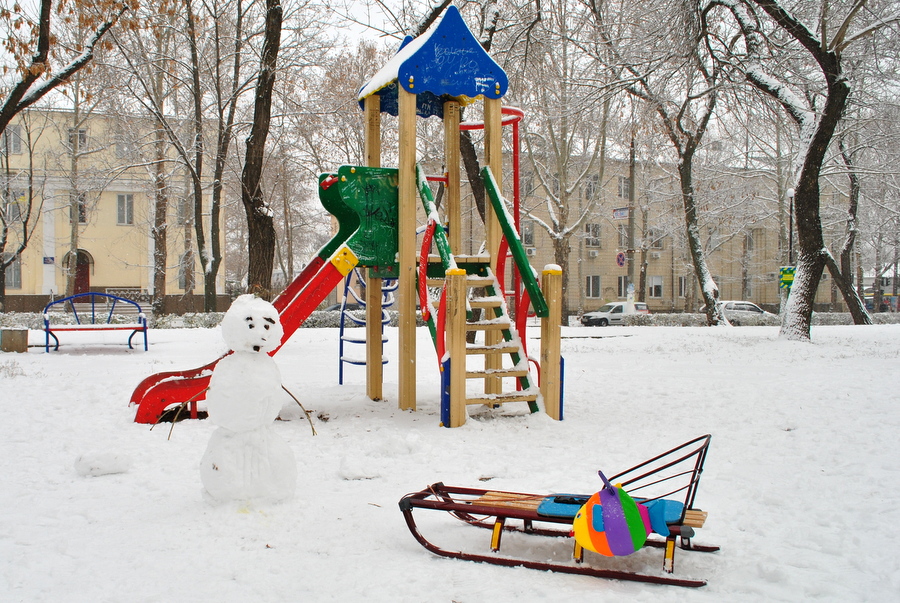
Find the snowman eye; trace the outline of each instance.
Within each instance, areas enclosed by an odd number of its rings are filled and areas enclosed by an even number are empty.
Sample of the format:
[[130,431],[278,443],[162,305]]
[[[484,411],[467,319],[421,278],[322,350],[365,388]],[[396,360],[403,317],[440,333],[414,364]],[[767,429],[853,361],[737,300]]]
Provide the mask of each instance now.
[[246,317],[245,320],[248,324],[248,328],[251,329],[255,328],[255,326],[253,322],[253,318],[251,317]]
[[264,328],[265,330],[269,330],[270,326],[271,325],[266,324],[265,326],[264,324]]

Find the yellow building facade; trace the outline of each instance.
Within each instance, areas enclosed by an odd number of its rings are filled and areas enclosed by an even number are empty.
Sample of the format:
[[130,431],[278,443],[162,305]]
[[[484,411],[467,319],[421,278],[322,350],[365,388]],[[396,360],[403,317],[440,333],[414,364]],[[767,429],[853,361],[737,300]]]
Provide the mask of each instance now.
[[[71,111],[30,111],[16,117],[0,139],[0,180],[2,184],[3,224],[8,235],[3,257],[14,262],[6,268],[6,311],[38,311],[50,300],[74,293],[90,291],[109,292],[133,299],[146,306],[154,292],[154,221],[157,177],[154,144],[147,142],[153,133],[147,120],[95,115],[78,117]],[[167,252],[165,288],[167,311],[202,310],[203,281],[195,251],[191,250],[193,238],[192,205],[183,169],[174,160],[174,153],[167,149],[161,172],[165,177],[167,202],[166,225]],[[224,269],[220,269],[216,292],[224,292]],[[77,259],[73,273],[68,258],[75,252]],[[19,255],[15,255],[25,237],[28,243]]]

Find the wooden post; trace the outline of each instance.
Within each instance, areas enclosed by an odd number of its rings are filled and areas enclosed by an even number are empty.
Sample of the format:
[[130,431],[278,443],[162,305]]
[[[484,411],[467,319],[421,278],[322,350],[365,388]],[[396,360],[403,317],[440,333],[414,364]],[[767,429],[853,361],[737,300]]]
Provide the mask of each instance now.
[[[502,177],[503,173],[502,152],[502,126],[501,103],[500,99],[484,99],[485,162],[490,168],[497,183],[498,193],[502,194]],[[499,245],[502,234],[500,225],[490,204],[485,202],[485,220],[486,246],[491,258],[491,268],[494,274],[498,276],[496,270],[497,266]],[[495,377],[485,378],[485,394],[497,394],[502,392],[502,379]],[[502,369],[502,357],[498,354],[486,354],[484,364],[486,369]],[[502,337],[500,332],[491,330],[485,332],[485,345],[495,345],[499,343]]]
[[399,322],[398,334],[399,356],[398,380],[399,408],[405,410],[416,410],[416,260],[415,256],[416,230],[416,95],[405,91],[402,86],[398,86],[399,148],[398,174],[399,182],[398,250],[399,274],[397,294]]
[[542,275],[542,290],[548,305],[549,312],[548,316],[541,319],[541,350],[540,354],[541,374],[541,383],[540,387],[546,413],[553,419],[561,420],[561,394],[560,390],[561,378],[561,327],[562,305],[562,270],[557,266],[550,265],[545,268]]
[[367,97],[364,102],[366,128],[365,133],[365,157],[366,165],[370,167],[381,167],[381,127],[380,96],[374,94]]
[[461,219],[460,164],[460,105],[458,101],[452,100],[444,103],[444,118],[445,156],[447,181],[445,207],[444,215],[448,217],[449,232],[448,237],[451,250],[456,254],[462,253],[461,239],[462,223]]
[[[366,306],[366,380],[368,397],[373,400],[381,400],[383,396],[383,359],[382,312],[382,279],[369,277],[366,282],[365,300]],[[367,97],[364,102],[365,116],[365,162],[368,167],[381,167],[381,127],[380,96],[374,94]]]
[[446,343],[450,361],[450,422],[449,427],[457,427],[463,425],[467,419],[466,400],[466,277],[465,270],[458,268],[446,270],[447,302],[446,335]]
[[[502,149],[502,126],[501,103],[500,99],[484,99],[485,164],[490,167],[497,184],[498,193],[502,194],[503,172]],[[493,209],[489,203],[485,203],[486,222],[485,226],[487,247],[492,259],[492,268],[496,268],[497,252],[502,234],[499,222],[494,215]]]

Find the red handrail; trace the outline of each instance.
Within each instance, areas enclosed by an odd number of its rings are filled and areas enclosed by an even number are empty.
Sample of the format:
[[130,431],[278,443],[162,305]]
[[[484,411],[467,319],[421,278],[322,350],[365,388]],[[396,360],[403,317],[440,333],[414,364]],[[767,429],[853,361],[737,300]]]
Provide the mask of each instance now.
[[429,219],[424,233],[420,252],[420,256],[418,272],[419,276],[419,288],[420,306],[423,320],[427,321],[431,316],[430,303],[427,291],[427,277],[428,257],[430,253],[433,238],[437,224],[435,220]]

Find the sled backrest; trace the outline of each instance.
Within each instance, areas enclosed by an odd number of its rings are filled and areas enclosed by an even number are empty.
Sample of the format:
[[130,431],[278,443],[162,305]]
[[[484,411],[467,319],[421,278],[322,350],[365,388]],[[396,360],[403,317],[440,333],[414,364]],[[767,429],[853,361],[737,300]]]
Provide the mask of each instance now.
[[692,509],[711,438],[710,434],[696,438],[610,477],[610,482],[621,487],[637,500],[649,501],[659,499],[677,500],[683,502],[682,521],[686,511]]

